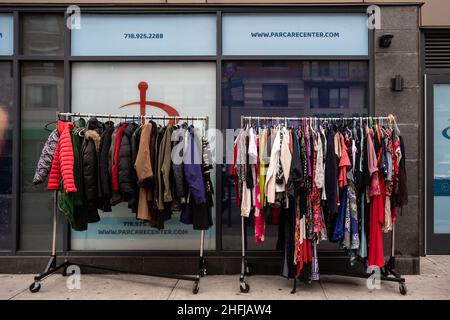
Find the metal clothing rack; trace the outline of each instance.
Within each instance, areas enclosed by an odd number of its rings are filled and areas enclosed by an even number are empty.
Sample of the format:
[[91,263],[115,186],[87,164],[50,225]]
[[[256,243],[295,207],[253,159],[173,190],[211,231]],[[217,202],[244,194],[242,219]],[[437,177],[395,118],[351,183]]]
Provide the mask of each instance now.
[[[379,121],[383,123],[385,122],[394,125],[396,130],[399,132],[395,116],[391,114],[387,116],[381,116],[373,117],[369,116],[363,117],[289,117],[247,116],[241,115],[241,128],[243,128],[245,124],[251,124],[253,119],[259,124],[260,120],[264,121],[268,120],[272,121],[272,124],[283,123],[283,121],[286,126],[289,121],[304,121],[308,124],[314,124],[314,121],[323,121],[336,122],[344,120],[367,121]],[[391,250],[389,260],[382,269],[381,267],[380,281],[384,281],[397,282],[399,285],[399,290],[402,295],[407,295],[407,290],[405,280],[395,269],[396,262],[395,261],[395,222],[392,227],[391,238]],[[241,226],[242,230],[241,235],[242,250],[241,255],[241,271],[239,280],[240,282],[240,291],[244,293],[248,293],[250,288],[245,280],[245,276],[249,273],[248,264],[245,253],[245,245],[246,241],[245,236],[245,221],[243,215],[241,218]],[[360,278],[369,278],[376,273],[374,272],[365,274],[342,272],[320,272],[323,274],[330,274],[337,275]],[[293,295],[296,291],[297,285],[297,277],[295,276],[293,280],[293,288],[291,292]],[[357,260],[362,263],[361,259]]]
[[[54,196],[53,217],[52,240],[52,251],[51,256],[43,272],[34,277],[34,282],[29,286],[29,290],[34,293],[41,289],[41,281],[45,278],[61,269],[63,276],[67,276],[67,268],[72,265],[88,268],[119,273],[123,273],[148,276],[175,279],[179,280],[194,281],[192,290],[193,294],[198,294],[199,288],[200,278],[206,276],[207,271],[204,255],[204,237],[205,231],[201,229],[200,244],[200,251],[199,255],[198,272],[196,276],[190,276],[145,272],[133,272],[102,266],[72,262],[66,259],[61,264],[57,264],[56,244],[58,195],[58,191],[55,189]],[[57,113],[58,119],[64,118],[71,121],[77,117],[93,117],[107,119],[138,120],[142,123],[147,119],[160,120],[168,120],[175,124],[178,120],[195,121],[203,121],[205,125],[205,131],[208,127],[208,117],[167,116],[139,115],[117,115],[105,114],[71,113]]]

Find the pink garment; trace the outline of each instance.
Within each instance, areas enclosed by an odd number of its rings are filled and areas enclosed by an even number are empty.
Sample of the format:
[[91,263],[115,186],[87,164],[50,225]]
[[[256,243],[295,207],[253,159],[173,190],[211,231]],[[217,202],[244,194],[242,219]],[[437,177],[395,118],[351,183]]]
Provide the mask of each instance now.
[[[256,173],[254,176],[256,180],[254,184],[255,188],[254,187],[255,197],[255,239],[256,243],[261,243],[265,241],[265,215],[262,209],[260,195],[260,188],[258,187],[259,183],[260,171],[260,158],[257,156]],[[259,150],[259,137],[256,140],[257,149]]]
[[374,147],[373,138],[374,140],[374,135],[373,130],[369,128],[366,125],[367,142],[367,146],[368,166],[369,174],[371,177],[374,172],[378,171],[377,162],[377,158],[376,153]]
[[[312,183],[312,189],[310,195],[310,202],[312,206],[313,214],[313,232],[320,233],[324,226],[324,222],[322,219],[321,195],[320,191],[317,187],[315,183]],[[313,162],[312,179],[314,182],[316,174],[317,156],[317,151],[314,151]]]
[[351,165],[344,139],[343,134],[339,133],[340,144],[341,148],[341,157],[339,163],[339,175],[338,180],[339,188],[343,188],[348,185],[347,184],[347,170]]

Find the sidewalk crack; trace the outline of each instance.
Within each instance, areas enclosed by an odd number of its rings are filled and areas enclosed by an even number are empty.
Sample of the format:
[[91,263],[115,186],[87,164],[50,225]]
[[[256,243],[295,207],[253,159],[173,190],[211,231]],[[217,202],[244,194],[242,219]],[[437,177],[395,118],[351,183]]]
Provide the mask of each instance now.
[[172,294],[177,286],[180,280],[177,280],[175,284],[169,294],[166,300],[170,300],[170,298]]
[[329,300],[329,298],[325,291],[324,287],[322,283],[322,280],[320,280],[319,283],[322,289],[322,291],[324,295],[326,300]]

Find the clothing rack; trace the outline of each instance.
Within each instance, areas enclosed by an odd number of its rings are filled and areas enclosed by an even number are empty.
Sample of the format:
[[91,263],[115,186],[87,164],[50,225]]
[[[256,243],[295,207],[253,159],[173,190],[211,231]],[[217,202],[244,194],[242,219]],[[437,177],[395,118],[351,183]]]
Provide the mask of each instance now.
[[[395,115],[390,114],[387,116],[383,116],[345,117],[288,117],[252,116],[247,116],[241,115],[241,129],[247,124],[251,124],[253,120],[257,121],[259,126],[259,120],[271,120],[272,124],[281,122],[287,125],[288,122],[295,121],[304,121],[308,124],[312,124],[315,121],[323,121],[336,122],[344,120],[365,121],[378,121],[382,123],[393,124],[398,133],[399,131]],[[407,290],[405,282],[405,278],[400,275],[395,269],[396,262],[395,261],[395,222],[392,227],[391,238],[390,256],[387,263],[385,265],[381,270],[379,280],[382,281],[397,282],[399,285],[399,292],[403,295],[407,295]],[[243,293],[249,293],[250,287],[245,280],[245,276],[249,274],[248,264],[245,253],[246,242],[245,219],[242,215],[241,220],[241,241],[242,245],[241,252],[241,270],[239,279],[240,285],[240,291]],[[376,273],[374,269],[371,273],[364,273],[366,274],[343,272],[321,272],[321,274],[328,274],[359,278],[369,278]],[[291,293],[295,294],[297,286],[297,277],[295,276],[293,280],[293,288]],[[361,259],[357,260],[362,263]]]
[[[57,265],[56,241],[58,206],[58,191],[55,189],[54,196],[53,216],[52,239],[52,251],[51,256],[43,272],[34,277],[34,282],[29,286],[29,290],[34,293],[41,289],[41,281],[50,275],[55,273],[61,269],[63,276],[67,276],[67,268],[72,265],[76,265],[80,267],[88,268],[119,273],[123,273],[148,276],[190,281],[194,281],[192,290],[193,294],[198,294],[199,288],[200,278],[206,276],[206,264],[204,256],[204,237],[205,231],[201,229],[200,242],[200,248],[198,268],[198,272],[196,276],[190,276],[145,272],[133,272],[102,266],[72,262],[66,259],[61,264]],[[78,117],[93,117],[105,119],[139,120],[142,124],[146,119],[161,120],[169,120],[175,123],[179,120],[194,121],[203,121],[205,125],[204,129],[208,129],[208,117],[166,116],[140,115],[121,115],[85,113],[57,113],[57,119],[65,118],[68,122]]]

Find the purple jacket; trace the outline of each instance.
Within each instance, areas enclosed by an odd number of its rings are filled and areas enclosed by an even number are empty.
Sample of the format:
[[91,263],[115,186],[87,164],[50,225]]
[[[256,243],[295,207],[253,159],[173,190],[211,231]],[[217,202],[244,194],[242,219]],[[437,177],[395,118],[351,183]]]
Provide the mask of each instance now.
[[[183,160],[183,167],[186,184],[192,198],[190,202],[183,205],[180,217],[180,221],[185,224],[195,224],[193,214],[192,202],[201,206],[204,204],[206,209],[206,195],[204,183],[204,179],[202,169],[202,158],[200,149],[197,141],[194,137],[194,129],[192,126],[188,128],[189,131],[186,143],[186,148],[183,152],[184,157]],[[198,212],[196,212],[197,216]]]

